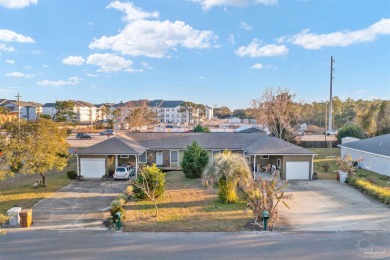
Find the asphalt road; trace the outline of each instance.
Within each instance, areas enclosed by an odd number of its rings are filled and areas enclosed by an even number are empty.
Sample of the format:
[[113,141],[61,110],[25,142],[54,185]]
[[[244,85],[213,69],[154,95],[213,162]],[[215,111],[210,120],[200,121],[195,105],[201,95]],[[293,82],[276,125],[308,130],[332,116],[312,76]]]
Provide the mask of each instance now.
[[0,259],[4,260],[33,259],[368,259],[374,256],[378,259],[390,259],[390,233],[369,231],[355,232],[295,232],[291,233],[263,232],[215,233],[127,233],[108,231],[71,231],[19,230],[11,230],[4,236],[0,237]]
[[112,137],[102,136],[101,136],[98,134],[87,134],[91,136],[91,139],[76,139],[76,134],[74,134],[70,135],[67,139],[67,141],[71,147],[88,147],[101,142],[108,139]]

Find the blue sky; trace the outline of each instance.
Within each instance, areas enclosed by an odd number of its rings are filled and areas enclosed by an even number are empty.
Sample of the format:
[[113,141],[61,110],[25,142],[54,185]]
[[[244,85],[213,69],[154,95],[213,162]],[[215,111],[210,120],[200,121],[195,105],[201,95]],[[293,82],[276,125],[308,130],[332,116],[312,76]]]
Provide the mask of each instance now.
[[334,94],[344,99],[348,97],[355,99],[390,99],[390,0],[337,0],[333,1],[307,0],[164,0],[115,1],[97,0],[0,0],[0,98],[12,99],[19,92],[24,100],[44,103],[67,99],[82,100],[93,103],[114,102],[141,99],[187,100],[212,106],[226,105],[233,109],[249,107],[252,99],[258,98],[267,87],[285,87],[297,95],[295,100],[306,102],[328,100],[329,84],[330,58],[333,54],[336,61],[335,70]]

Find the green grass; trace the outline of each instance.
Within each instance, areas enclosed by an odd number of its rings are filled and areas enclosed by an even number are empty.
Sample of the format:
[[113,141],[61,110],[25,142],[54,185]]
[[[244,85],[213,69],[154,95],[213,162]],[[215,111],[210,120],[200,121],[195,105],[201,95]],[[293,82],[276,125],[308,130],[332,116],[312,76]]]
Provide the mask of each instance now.
[[[340,157],[340,148],[315,148],[309,149],[317,154],[314,158],[314,172],[317,172],[319,178],[322,179],[336,179],[336,172],[338,169],[337,161]],[[325,163],[329,163],[329,168],[327,172],[320,166]]]
[[59,172],[55,171],[51,171],[46,174],[46,178],[48,186],[44,188],[39,188],[35,189],[33,185],[36,181],[41,179],[41,176],[37,174],[33,175],[14,174],[16,176],[7,178],[6,180],[0,181],[0,213],[6,214],[7,210],[17,205],[21,205],[22,208],[29,208],[31,207],[40,200],[47,197],[73,181],[68,179],[66,173],[67,171],[76,169],[76,160],[74,156],[69,162],[69,165],[64,170]]
[[185,232],[189,231],[198,232],[213,231],[220,232],[245,230],[244,226],[253,219],[250,211],[246,211],[246,201],[243,199],[236,204],[225,204],[218,202],[217,189],[208,189],[202,186],[201,180],[185,179],[183,172],[175,171],[166,174],[166,184],[164,196],[158,199],[159,214],[158,218],[154,217],[155,213],[154,207],[152,203],[148,201],[139,201],[131,200],[125,205],[126,213],[126,218],[124,231],[132,232],[139,231],[174,232]]

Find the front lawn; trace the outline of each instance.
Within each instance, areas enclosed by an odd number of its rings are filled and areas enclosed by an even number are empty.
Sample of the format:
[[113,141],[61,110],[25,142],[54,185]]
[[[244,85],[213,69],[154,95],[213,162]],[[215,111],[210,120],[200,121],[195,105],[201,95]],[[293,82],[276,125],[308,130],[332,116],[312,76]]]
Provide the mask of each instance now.
[[66,174],[67,171],[76,169],[76,158],[74,157],[69,161],[69,165],[62,172],[52,171],[47,173],[46,178],[48,186],[44,188],[39,188],[35,189],[33,185],[36,181],[41,179],[40,174],[30,175],[15,174],[15,177],[10,177],[3,181],[0,181],[0,213],[7,214],[7,210],[17,205],[21,205],[23,209],[31,207],[40,200],[47,197],[73,181],[69,180]]
[[126,213],[126,217],[124,231],[131,232],[141,231],[172,232],[176,232],[233,231],[240,231],[245,229],[244,226],[251,221],[252,217],[251,211],[246,211],[246,200],[242,199],[238,204],[223,204],[217,201],[217,188],[207,189],[201,185],[201,180],[195,179],[187,179],[182,172],[176,171],[166,173],[166,181],[165,194],[158,200],[159,218],[154,217],[155,213],[154,206],[150,201],[136,201],[132,199],[125,205]]

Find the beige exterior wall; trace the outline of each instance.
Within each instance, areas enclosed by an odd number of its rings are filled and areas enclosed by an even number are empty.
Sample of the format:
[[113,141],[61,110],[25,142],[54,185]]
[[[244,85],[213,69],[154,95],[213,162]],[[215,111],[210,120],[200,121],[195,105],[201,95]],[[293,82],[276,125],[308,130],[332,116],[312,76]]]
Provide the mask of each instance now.
[[312,179],[313,169],[313,156],[309,155],[285,155],[284,157],[283,155],[282,165],[282,169],[281,173],[282,175],[282,179],[286,179],[286,162],[289,161],[297,162],[302,161],[308,161],[310,166],[309,167],[309,179]]

